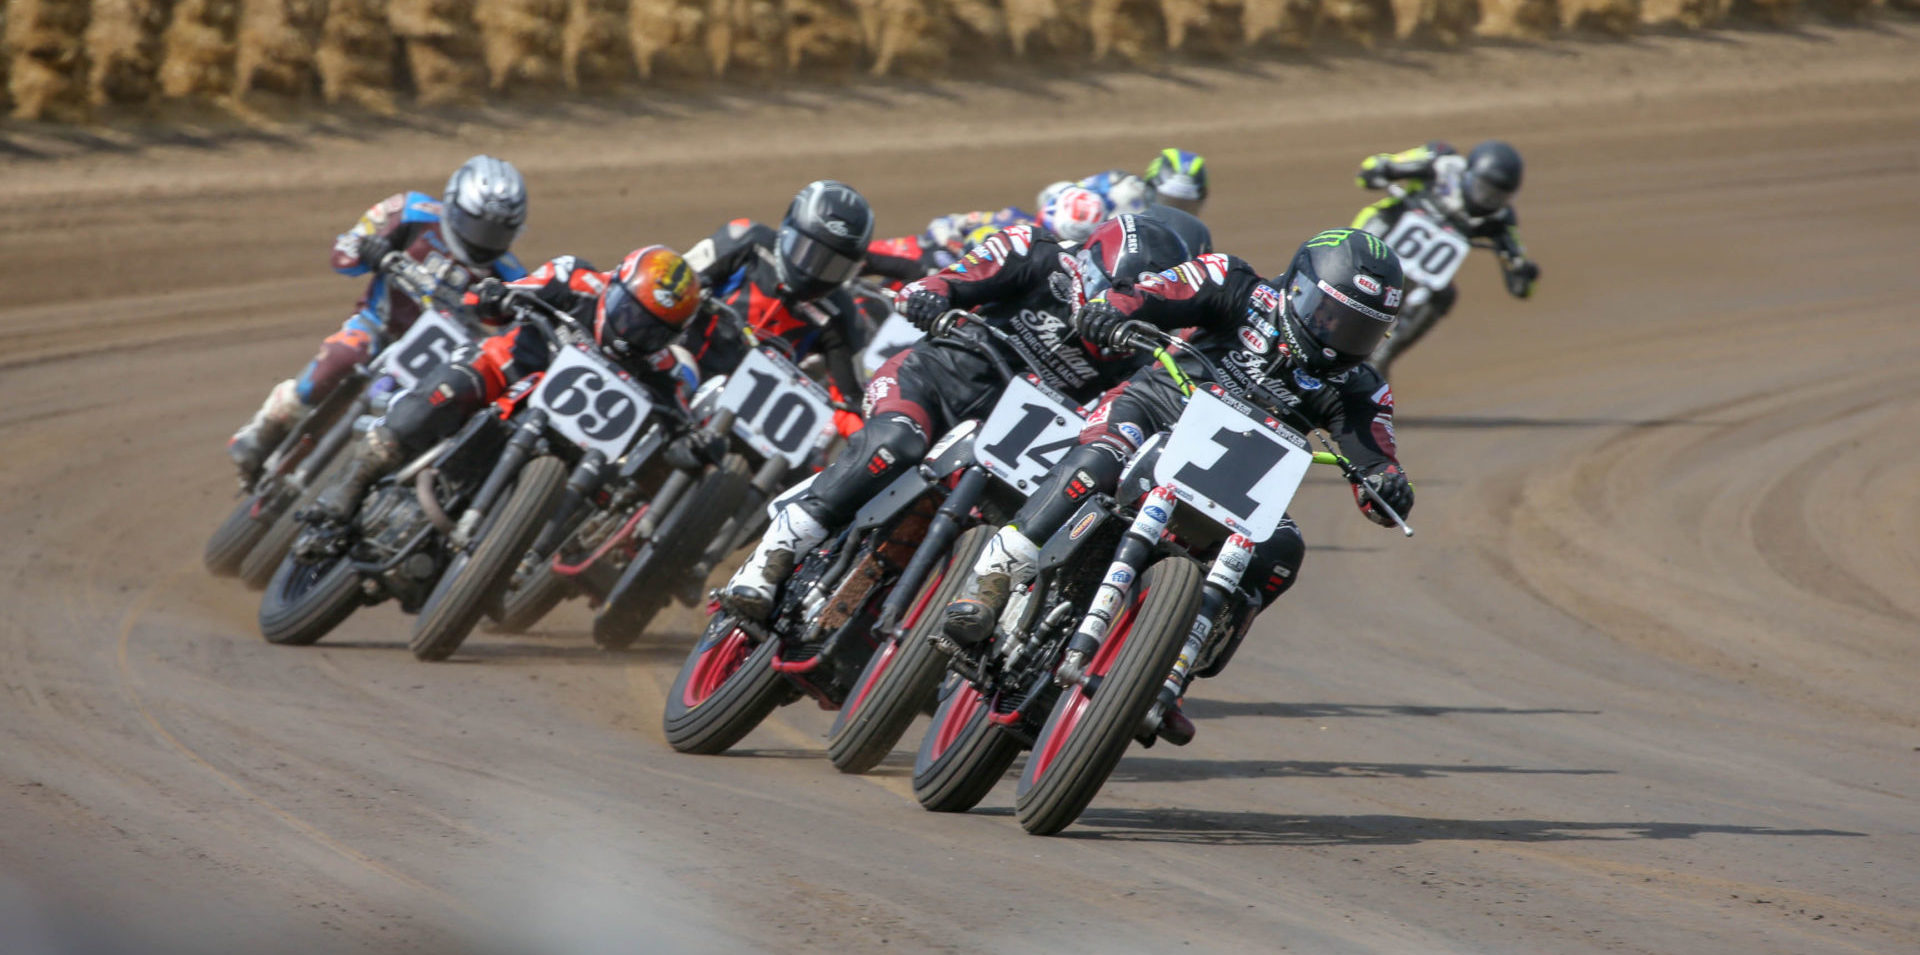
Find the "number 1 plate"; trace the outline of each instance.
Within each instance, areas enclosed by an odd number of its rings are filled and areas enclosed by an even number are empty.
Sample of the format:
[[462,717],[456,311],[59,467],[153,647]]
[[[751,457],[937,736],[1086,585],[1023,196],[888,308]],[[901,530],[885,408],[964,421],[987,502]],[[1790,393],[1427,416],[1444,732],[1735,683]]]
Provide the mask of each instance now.
[[1058,395],[1036,385],[1026,375],[1012,380],[975,438],[975,456],[989,473],[1030,496],[1047,474],[1076,443],[1085,423],[1078,409]]
[[642,389],[615,370],[609,362],[590,355],[579,347],[561,347],[531,398],[532,405],[548,413],[549,426],[585,449],[601,451],[609,461],[619,458],[636,438],[652,407],[652,401]]
[[1154,480],[1161,485],[1170,485],[1177,497],[1232,530],[1260,543],[1272,536],[1313,460],[1310,452],[1204,390],[1193,393],[1155,465]]

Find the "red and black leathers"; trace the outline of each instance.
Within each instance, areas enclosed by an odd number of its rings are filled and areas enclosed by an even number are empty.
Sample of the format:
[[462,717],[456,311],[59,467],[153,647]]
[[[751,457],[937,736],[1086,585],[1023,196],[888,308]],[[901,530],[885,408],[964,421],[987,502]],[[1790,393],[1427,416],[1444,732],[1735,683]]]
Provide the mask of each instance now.
[[[863,337],[857,331],[858,311],[850,293],[841,287],[813,300],[795,297],[782,284],[775,243],[778,233],[772,228],[743,218],[733,220],[691,248],[684,257],[694,269],[703,289],[741,314],[764,343],[783,343],[797,361],[816,351],[822,355],[836,399],[859,393],[853,345]],[[747,354],[747,345],[741,337],[718,316],[693,319],[683,337],[692,349],[703,376],[731,372]],[[843,434],[859,423],[841,420]]]
[[[457,351],[450,362],[432,372],[414,389],[396,400],[386,417],[386,427],[408,452],[415,454],[456,429],[483,405],[500,397],[515,382],[547,368],[559,343],[553,342],[537,327],[521,323],[482,342]],[[574,317],[584,327],[592,327],[597,302],[614,278],[575,256],[560,256],[525,277],[506,284],[509,289],[532,296]],[[676,373],[680,362],[669,349],[663,349],[627,363],[608,355],[660,401],[684,408],[690,394],[687,379]]]
[[[1165,329],[1194,329],[1192,343],[1234,380],[1222,383],[1236,394],[1260,398],[1274,410],[1284,411],[1330,433],[1348,458],[1368,475],[1398,466],[1392,424],[1393,399],[1390,386],[1366,364],[1324,380],[1294,369],[1269,317],[1280,294],[1243,259],[1210,253],[1131,287],[1108,292],[1104,299],[1129,318]],[[1043,544],[1091,492],[1114,492],[1124,463],[1149,436],[1172,427],[1184,409],[1185,395],[1164,368],[1155,363],[1107,393],[1075,448],[1016,516],[1013,523],[1030,541]],[[1297,527],[1289,518],[1257,551],[1246,578],[1268,603],[1291,585],[1305,549]],[[1197,380],[1207,378],[1199,362],[1185,361],[1181,368]]]
[[1003,331],[1017,343],[1014,353],[993,336],[963,323],[949,338],[925,338],[888,360],[867,384],[866,425],[847,450],[824,471],[798,503],[825,526],[838,527],[897,475],[922,459],[931,440],[963,420],[985,414],[1008,383],[980,350],[994,350],[1015,370],[1029,366],[1071,398],[1085,402],[1141,364],[1137,357],[1110,358],[1094,354],[1069,323],[1079,273],[1057,237],[1043,228],[1022,223],[992,235],[951,266],[903,288],[902,295],[924,290],[944,296],[953,308],[976,309],[974,321]]

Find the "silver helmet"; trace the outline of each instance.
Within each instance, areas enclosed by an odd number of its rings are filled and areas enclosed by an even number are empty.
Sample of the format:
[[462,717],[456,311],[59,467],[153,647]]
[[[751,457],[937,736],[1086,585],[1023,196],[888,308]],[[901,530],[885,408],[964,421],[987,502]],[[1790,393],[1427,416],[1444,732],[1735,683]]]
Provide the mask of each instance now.
[[519,171],[509,162],[486,155],[478,155],[466,161],[449,179],[443,200],[442,233],[453,253],[462,261],[473,266],[488,265],[506,253],[525,224],[528,200],[525,181]]

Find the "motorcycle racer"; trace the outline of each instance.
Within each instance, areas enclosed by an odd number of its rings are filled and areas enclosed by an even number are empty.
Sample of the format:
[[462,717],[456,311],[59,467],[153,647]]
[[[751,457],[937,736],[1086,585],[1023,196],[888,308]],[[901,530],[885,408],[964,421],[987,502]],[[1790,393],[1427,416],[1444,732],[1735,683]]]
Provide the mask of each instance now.
[[891,358],[875,373],[866,390],[867,424],[804,493],[780,510],[754,552],[733,578],[724,599],[729,609],[746,619],[766,620],[776,591],[802,555],[852,518],[860,506],[923,458],[932,439],[963,420],[986,412],[1007,384],[983,350],[1026,361],[1048,384],[1076,400],[1090,399],[1140,365],[1138,357],[1091,351],[1066,319],[1084,300],[1186,259],[1186,248],[1177,235],[1155,220],[1125,214],[1100,226],[1085,243],[1074,248],[1042,224],[1016,225],[991,236],[952,266],[904,287],[899,298],[901,314],[925,331],[951,309],[977,309],[978,321],[1011,336],[1013,356],[997,337],[963,323],[951,336],[923,339]]
[[[1413,490],[1398,462],[1393,432],[1391,388],[1363,361],[1392,323],[1402,297],[1404,277],[1397,257],[1375,236],[1352,230],[1329,230],[1307,240],[1282,276],[1267,281],[1240,257],[1210,253],[1125,288],[1110,289],[1078,311],[1076,325],[1089,341],[1103,348],[1119,346],[1131,321],[1169,329],[1195,329],[1192,344],[1235,380],[1225,384],[1286,418],[1326,429],[1382,499],[1403,516],[1413,505]],[[990,637],[1013,587],[1034,579],[1039,549],[1093,492],[1114,493],[1125,463],[1151,436],[1174,426],[1184,408],[1185,394],[1165,367],[1149,365],[1107,393],[1080,440],[1011,522],[994,537],[975,565],[973,585],[948,607],[944,633],[962,646],[974,646]],[[1305,552],[1298,526],[1287,516],[1273,536],[1258,546],[1246,575],[1261,608],[1269,606],[1292,585]],[[1393,522],[1355,489],[1363,515],[1386,527]],[[1193,732],[1184,717],[1169,711],[1172,739]],[[1181,362],[1184,371],[1205,379],[1198,362]]]
[[506,161],[479,154],[454,171],[440,200],[415,191],[392,195],[366,211],[354,226],[336,238],[330,260],[334,270],[346,276],[373,275],[356,309],[338,331],[324,339],[319,352],[298,377],[276,384],[252,419],[229,440],[229,452],[245,481],[252,478],[268,455],[308,411],[323,401],[355,366],[367,362],[387,344],[403,336],[419,313],[419,303],[392,288],[378,268],[389,252],[400,252],[424,266],[446,291],[456,294],[483,278],[520,279],[527,272],[508,250],[524,225],[527,208],[526,186],[518,170]]
[[[592,331],[592,340],[603,352],[659,400],[684,409],[700,378],[690,354],[674,341],[684,334],[701,303],[701,283],[679,253],[655,244],[632,251],[615,271],[602,273],[575,256],[557,257],[526,277],[509,283],[486,279],[467,294],[466,301],[481,318],[498,322],[507,316],[509,295],[528,294],[567,314]],[[368,487],[402,463],[456,430],[484,405],[499,398],[514,383],[548,367],[562,342],[554,342],[536,325],[519,324],[476,345],[467,346],[394,401],[382,423],[369,430],[342,478],[324,491],[316,503],[330,517],[343,521],[352,515]],[[666,451],[675,467],[690,467],[724,456],[689,431]]]
[[981,239],[1010,226],[1035,220],[1033,215],[1018,207],[1010,206],[999,210],[958,213],[937,217],[918,235],[870,242],[862,269],[867,273],[904,283],[924,277],[950,265]]
[[[1500,258],[1507,290],[1516,298],[1528,298],[1541,272],[1538,264],[1528,259],[1517,232],[1518,217],[1510,202],[1521,186],[1525,166],[1518,152],[1506,142],[1491,140],[1478,144],[1463,158],[1450,144],[1436,141],[1398,153],[1369,156],[1362,163],[1355,182],[1365,189],[1383,189],[1397,183],[1407,192],[1426,192],[1451,225],[1467,238],[1489,240]],[[1451,309],[1458,295],[1455,286],[1433,290],[1431,318],[1415,327],[1403,327],[1384,345],[1374,364],[1384,370],[1394,357],[1416,341]],[[1385,238],[1406,211],[1406,199],[1396,194],[1369,205],[1356,218],[1351,226]]]

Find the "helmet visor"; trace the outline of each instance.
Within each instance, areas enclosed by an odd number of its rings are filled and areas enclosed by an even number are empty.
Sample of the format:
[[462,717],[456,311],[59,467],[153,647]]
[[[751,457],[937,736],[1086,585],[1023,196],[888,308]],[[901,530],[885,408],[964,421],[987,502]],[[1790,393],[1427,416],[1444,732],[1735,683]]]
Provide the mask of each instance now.
[[517,229],[472,213],[450,204],[444,207],[444,217],[447,228],[476,264],[492,262],[506,253],[517,235]]
[[779,237],[780,254],[789,271],[798,277],[834,286],[840,285],[851,278],[859,264],[859,260],[843,253],[796,229],[790,227],[782,230]]
[[1483,176],[1469,175],[1464,178],[1463,187],[1463,196],[1469,208],[1481,214],[1490,213],[1504,207],[1513,195],[1513,190],[1500,187],[1491,183]]
[[1393,317],[1354,300],[1323,280],[1313,285],[1297,278],[1290,289],[1287,305],[1292,315],[1316,344],[1347,356],[1367,356],[1378,345],[1393,324]]
[[602,347],[622,360],[648,355],[668,346],[676,330],[648,311],[622,281],[610,282],[601,300],[601,312],[597,338]]

